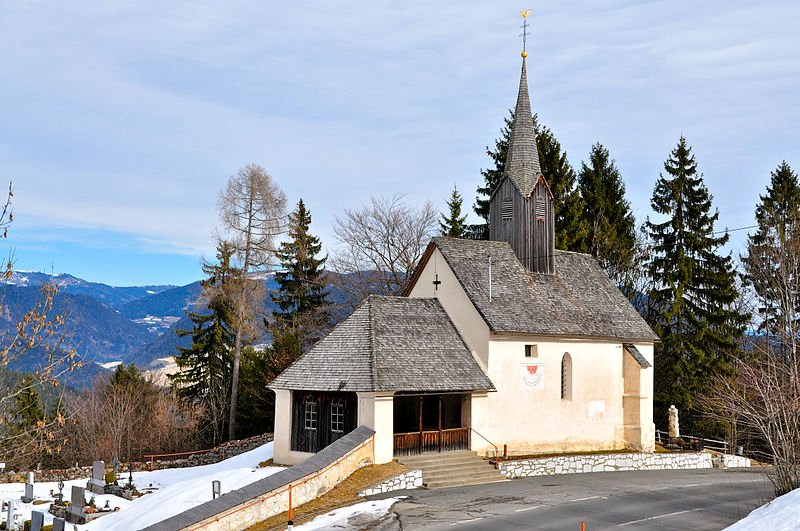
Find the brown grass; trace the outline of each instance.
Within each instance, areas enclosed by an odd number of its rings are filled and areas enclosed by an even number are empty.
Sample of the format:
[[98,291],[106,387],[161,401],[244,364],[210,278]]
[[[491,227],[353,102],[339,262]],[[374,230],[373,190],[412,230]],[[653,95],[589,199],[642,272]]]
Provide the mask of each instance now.
[[[329,492],[320,497],[294,509],[293,514],[293,523],[297,525],[308,522],[315,517],[329,512],[335,509],[363,501],[358,495],[359,491],[374,485],[388,478],[403,473],[407,469],[397,461],[382,465],[372,465],[359,469]],[[260,531],[285,530],[288,519],[288,512],[284,512],[252,526],[247,531]]]
[[509,455],[506,459],[506,461],[514,461],[532,459],[537,459],[555,457],[575,456],[582,455],[602,455],[622,453],[638,453],[634,450],[630,449],[613,449],[611,450],[588,451],[572,452],[546,453],[515,455]]

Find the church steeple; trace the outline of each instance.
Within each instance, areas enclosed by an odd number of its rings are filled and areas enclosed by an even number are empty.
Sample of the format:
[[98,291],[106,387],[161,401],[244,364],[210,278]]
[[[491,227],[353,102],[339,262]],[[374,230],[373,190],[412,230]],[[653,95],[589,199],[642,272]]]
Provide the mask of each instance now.
[[[508,242],[523,265],[532,273],[555,274],[555,229],[553,197],[542,173],[528,89],[526,66],[527,51],[523,47],[520,83],[504,170],[503,178],[490,199],[489,226],[489,240]],[[526,20],[523,26],[523,36],[527,35],[527,20],[530,11],[521,13]]]
[[542,174],[536,142],[536,137],[529,95],[526,68],[526,52],[524,52],[519,88],[514,117],[504,169],[509,178],[513,181],[520,192],[525,195],[529,194]]

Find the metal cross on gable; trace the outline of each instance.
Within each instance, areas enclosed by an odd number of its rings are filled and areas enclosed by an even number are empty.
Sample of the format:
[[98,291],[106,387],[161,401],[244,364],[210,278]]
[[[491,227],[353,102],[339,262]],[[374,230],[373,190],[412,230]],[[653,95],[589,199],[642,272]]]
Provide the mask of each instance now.
[[528,18],[531,14],[531,10],[530,9],[526,10],[521,10],[520,12],[523,18],[523,25],[519,26],[524,30],[519,36],[523,38],[523,46],[522,57],[527,57],[526,45],[527,37],[531,33],[528,30]]

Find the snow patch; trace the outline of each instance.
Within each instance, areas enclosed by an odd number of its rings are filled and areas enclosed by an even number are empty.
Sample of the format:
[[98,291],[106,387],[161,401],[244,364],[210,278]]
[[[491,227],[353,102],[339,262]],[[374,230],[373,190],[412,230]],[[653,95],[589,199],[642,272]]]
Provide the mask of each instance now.
[[122,364],[122,361],[111,361],[113,362],[102,363],[98,363],[98,365],[105,369],[111,370]]
[[317,517],[309,523],[294,527],[294,531],[310,531],[336,529],[345,529],[349,528],[347,524],[348,520],[354,517],[362,515],[369,517],[373,520],[378,520],[388,513],[394,504],[405,497],[395,497],[379,500],[363,502],[351,506],[338,509],[326,514]]
[[778,531],[794,531],[798,529],[798,522],[800,522],[800,489],[796,489],[752,511],[748,516],[731,526],[727,527],[725,531],[759,531],[763,530]]

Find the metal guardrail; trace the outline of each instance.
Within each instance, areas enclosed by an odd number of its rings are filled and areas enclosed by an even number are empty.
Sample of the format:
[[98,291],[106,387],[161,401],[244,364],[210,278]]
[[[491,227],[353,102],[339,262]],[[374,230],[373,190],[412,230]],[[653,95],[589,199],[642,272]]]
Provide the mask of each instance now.
[[[726,454],[730,454],[730,445],[725,441],[710,439],[688,435],[683,435],[679,438],[688,448],[693,446],[718,451]],[[656,430],[655,432],[657,442],[664,444],[669,443],[670,441],[669,433],[661,430]]]

